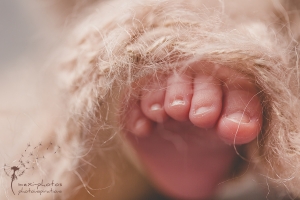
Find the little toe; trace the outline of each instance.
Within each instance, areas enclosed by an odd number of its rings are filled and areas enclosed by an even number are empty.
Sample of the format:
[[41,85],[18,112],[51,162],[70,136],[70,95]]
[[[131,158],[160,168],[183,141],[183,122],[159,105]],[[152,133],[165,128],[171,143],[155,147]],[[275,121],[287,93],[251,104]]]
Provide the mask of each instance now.
[[222,115],[218,123],[217,128],[217,132],[222,139],[227,142],[233,144],[244,144],[249,142],[256,138],[259,133],[261,129],[262,123],[262,109],[258,95],[257,91],[253,85],[241,83],[237,84],[240,88],[230,86],[225,90]]
[[185,121],[189,119],[189,113],[193,92],[192,77],[187,73],[185,74],[174,74],[169,77],[167,83],[167,88],[166,92],[164,105],[166,113],[171,117],[176,120],[179,121]]
[[153,82],[142,92],[141,101],[141,108],[146,117],[156,122],[161,123],[167,120],[168,116],[165,111],[164,107],[165,91],[165,86],[163,83]]
[[140,137],[144,137],[149,135],[152,129],[152,121],[145,116],[142,111],[139,105],[138,106],[137,104],[132,106],[128,113],[126,121],[126,128],[133,134]]
[[203,74],[200,74],[195,77],[194,82],[194,93],[192,99],[191,107],[189,115],[190,121],[195,125],[201,128],[210,128],[214,126],[218,119],[220,115],[222,107],[222,97],[223,93],[220,81],[211,76]]

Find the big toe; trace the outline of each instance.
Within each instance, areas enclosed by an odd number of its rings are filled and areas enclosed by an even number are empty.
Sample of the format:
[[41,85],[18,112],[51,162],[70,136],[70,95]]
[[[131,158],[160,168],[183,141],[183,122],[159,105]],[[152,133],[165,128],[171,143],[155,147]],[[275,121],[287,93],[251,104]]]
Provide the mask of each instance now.
[[228,143],[233,144],[244,144],[249,142],[256,138],[259,133],[261,129],[262,123],[262,107],[260,101],[259,94],[253,84],[246,80],[241,78],[230,83],[226,85],[226,89],[224,86],[224,93],[223,108],[222,113],[217,125],[217,133],[222,139]]

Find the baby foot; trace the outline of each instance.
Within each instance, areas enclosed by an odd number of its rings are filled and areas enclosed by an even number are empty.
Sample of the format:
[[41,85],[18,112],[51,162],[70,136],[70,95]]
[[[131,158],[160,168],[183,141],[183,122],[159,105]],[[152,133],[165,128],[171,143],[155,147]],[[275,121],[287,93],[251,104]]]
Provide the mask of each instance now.
[[207,129],[212,128],[216,129],[216,133],[226,142],[232,144],[244,144],[249,142],[255,138],[260,131],[262,119],[262,111],[257,90],[253,84],[244,76],[228,69],[218,70],[217,77],[210,74],[199,73],[193,76],[189,73],[179,74],[174,74],[169,77],[166,83],[160,82],[154,82],[146,88],[141,97],[140,105],[131,110],[130,116],[135,119],[128,126],[129,130],[134,134],[138,136],[146,135],[150,134],[153,127],[153,122],[162,123],[171,118],[179,122],[190,120],[196,127]]
[[126,136],[138,156],[148,171],[155,184],[165,192],[177,198],[186,198],[206,199],[213,193],[216,187],[226,176],[232,167],[236,154],[231,144],[239,145],[248,143],[257,137],[260,131],[262,123],[262,109],[258,95],[258,91],[254,84],[246,77],[241,74],[226,67],[218,67],[217,65],[207,64],[209,71],[204,68],[199,72],[192,71],[180,73],[175,73],[167,77],[160,77],[152,80],[142,92],[140,101],[128,112],[128,119],[126,126],[129,132]]

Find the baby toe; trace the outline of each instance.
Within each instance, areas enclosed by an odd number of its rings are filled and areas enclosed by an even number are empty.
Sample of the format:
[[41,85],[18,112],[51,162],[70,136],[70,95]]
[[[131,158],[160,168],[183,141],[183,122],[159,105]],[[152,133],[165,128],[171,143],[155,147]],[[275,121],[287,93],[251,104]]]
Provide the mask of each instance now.
[[225,90],[222,114],[217,126],[217,132],[222,139],[227,142],[233,144],[244,144],[249,142],[256,138],[259,133],[261,129],[262,123],[262,108],[258,94],[257,90],[256,90],[253,85],[239,83],[239,81],[230,86]]
[[185,121],[189,119],[189,113],[193,92],[192,77],[188,74],[172,74],[168,79],[167,83],[167,87],[164,105],[166,113],[171,117],[176,120],[179,121]]
[[126,122],[126,127],[128,130],[128,131],[137,136],[141,137],[148,136],[150,133],[152,129],[152,121],[145,116],[142,111],[139,105],[137,104],[132,105],[132,106],[128,112]]
[[161,123],[167,120],[168,116],[164,109],[165,91],[165,87],[164,83],[155,82],[151,82],[151,83],[152,84],[145,88],[143,92],[142,91],[141,102],[141,108],[146,117],[156,122]]
[[191,107],[189,115],[190,121],[195,125],[201,128],[210,128],[214,126],[218,119],[221,112],[222,106],[222,94],[223,94],[221,85],[219,81],[211,76],[203,74],[195,76],[194,83],[194,92],[192,100]]

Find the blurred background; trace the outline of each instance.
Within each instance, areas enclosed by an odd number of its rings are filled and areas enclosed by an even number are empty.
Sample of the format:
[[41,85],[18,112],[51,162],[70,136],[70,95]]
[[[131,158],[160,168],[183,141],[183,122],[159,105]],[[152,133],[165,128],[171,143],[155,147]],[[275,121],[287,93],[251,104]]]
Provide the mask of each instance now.
[[25,9],[25,5],[23,1],[19,0],[0,0],[0,69],[7,68],[6,63],[14,62],[18,58],[25,55],[25,54],[33,49],[35,45],[36,29],[32,19],[29,14],[28,9]]

